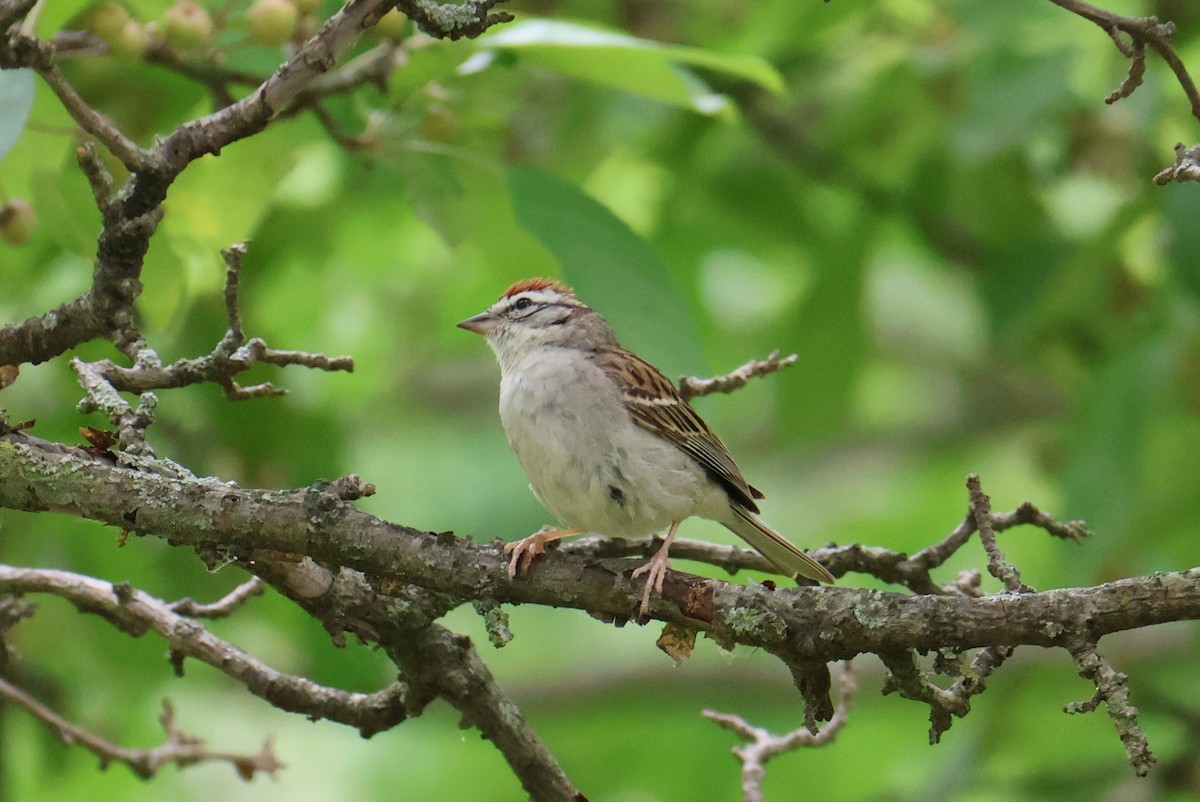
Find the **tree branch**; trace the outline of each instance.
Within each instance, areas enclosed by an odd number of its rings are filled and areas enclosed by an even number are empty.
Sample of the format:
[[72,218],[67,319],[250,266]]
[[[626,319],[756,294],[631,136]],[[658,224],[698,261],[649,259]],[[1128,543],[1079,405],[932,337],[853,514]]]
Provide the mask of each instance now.
[[[211,479],[174,478],[66,451],[19,431],[0,436],[0,506],[29,511],[55,509],[181,544],[218,547],[235,554],[262,549],[307,556],[381,577],[391,577],[460,599],[488,598],[503,603],[531,603],[580,609],[611,618],[632,617],[642,590],[629,576],[638,561],[586,558],[561,552],[535,564],[526,577],[510,582],[499,544],[478,545],[469,539],[415,530],[357,511],[323,487],[287,491],[246,489]],[[898,648],[965,649],[994,645],[1066,646],[1069,633],[1085,632],[1094,637],[1158,623],[1200,618],[1200,572],[1200,568],[1117,581],[1094,587],[986,597],[910,595],[849,588],[750,588],[672,571],[653,612],[656,618],[699,627],[731,642],[778,650],[809,660],[843,660],[864,652],[884,652]],[[185,493],[189,504],[175,503]]]
[[744,387],[751,378],[764,376],[783,369],[795,363],[799,357],[795,354],[780,358],[780,351],[776,349],[770,353],[765,360],[751,360],[730,373],[705,379],[687,376],[682,376],[678,383],[680,393],[685,400],[718,392],[729,393]]
[[230,763],[244,780],[251,780],[258,771],[273,775],[283,766],[275,756],[271,739],[267,738],[258,754],[248,755],[210,750],[201,739],[186,734],[177,727],[173,708],[165,699],[160,720],[167,737],[162,745],[149,749],[131,749],[117,745],[67,720],[24,691],[0,677],[0,696],[25,709],[65,744],[81,746],[99,757],[103,769],[113,762],[126,764],[140,778],[149,779],[167,764],[184,767],[200,763],[217,761]]
[[704,710],[702,714],[723,728],[738,734],[742,739],[750,742],[745,746],[732,748],[732,753],[742,765],[742,787],[744,802],[763,802],[762,786],[767,762],[778,755],[801,748],[823,746],[833,742],[847,721],[857,686],[850,664],[846,662],[838,680],[839,700],[835,711],[827,724],[815,733],[804,727],[780,736],[774,735],[764,728],[753,726],[739,716]]
[[1187,148],[1181,142],[1175,145],[1176,160],[1175,164],[1160,171],[1154,178],[1156,184],[1165,185],[1174,181],[1187,181],[1200,182],[1200,144]]
[[[1049,0],[1054,4],[1096,24],[1108,33],[1122,53],[1132,61],[1129,75],[1124,83],[1105,100],[1108,104],[1129,96],[1141,81],[1141,76],[1144,71],[1144,48],[1147,44],[1160,55],[1172,70],[1189,100],[1193,116],[1200,120],[1200,91],[1171,45],[1171,39],[1176,31],[1172,22],[1160,23],[1156,17],[1128,17],[1099,8],[1081,0]],[[1126,47],[1119,37],[1119,32],[1130,36],[1132,44]]]
[[[1171,44],[1176,28],[1173,22],[1160,23],[1156,16],[1134,17],[1120,15],[1079,0],[1049,0],[1054,4],[1092,22],[1107,32],[1122,55],[1130,59],[1130,68],[1122,84],[1104,99],[1109,104],[1130,96],[1143,81],[1145,70],[1145,51],[1147,46],[1153,49],[1169,66],[1188,99],[1193,117],[1200,121],[1200,90]],[[1155,174],[1154,182],[1163,185],[1176,181],[1200,181],[1200,161],[1197,157],[1200,144],[1188,149],[1182,144],[1176,144],[1176,164]],[[1128,44],[1123,40],[1122,34],[1129,37]]]
[[217,637],[193,619],[172,610],[171,605],[127,585],[114,585],[91,577],[58,570],[21,568],[0,565],[0,594],[48,593],[71,601],[80,611],[101,616],[123,631],[135,637],[151,630],[168,642],[172,655],[192,658],[212,666],[245,686],[249,691],[281,709],[304,714],[313,720],[326,719],[353,726],[366,737],[389,728],[408,717],[403,701],[407,688],[400,682],[371,694],[349,692],[320,685],[304,678],[285,674],[269,667],[235,646]]
[[238,586],[224,597],[216,602],[208,604],[197,603],[190,598],[184,598],[169,604],[170,609],[177,614],[191,618],[199,618],[218,619],[228,617],[239,609],[252,598],[262,595],[265,591],[266,585],[261,579],[255,576]]
[[[126,138],[110,121],[87,106],[54,65],[54,46],[23,33],[15,26],[0,34],[0,68],[31,67],[48,83],[78,123],[117,156],[132,173],[129,181],[119,194],[104,198],[95,180],[92,187],[104,217],[92,287],[80,297],[52,311],[0,329],[0,365],[45,361],[87,340],[135,330],[132,304],[141,292],[140,273],[149,240],[162,216],[161,205],[174,178],[192,161],[264,129],[276,115],[300,96],[313,81],[332,70],[340,57],[387,8],[390,0],[351,0],[327,21],[326,25],[248,96],[211,114],[181,125],[151,149],[142,149]],[[101,173],[95,164],[84,167],[91,180]],[[270,358],[288,360],[293,354],[278,351]],[[81,150],[81,161],[87,158],[87,149]]]
[[461,4],[453,3],[442,4],[432,0],[398,0],[396,7],[414,21],[422,31],[432,37],[456,40],[463,38],[475,38],[494,25],[511,21],[515,18],[507,12],[487,13],[504,0],[467,0]]

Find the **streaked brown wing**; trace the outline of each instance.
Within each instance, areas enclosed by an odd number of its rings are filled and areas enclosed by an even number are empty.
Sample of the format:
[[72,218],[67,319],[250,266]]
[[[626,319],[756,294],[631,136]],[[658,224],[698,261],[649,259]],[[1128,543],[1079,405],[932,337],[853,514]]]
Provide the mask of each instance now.
[[666,439],[694,458],[718,482],[724,486],[734,500],[750,511],[759,512],[755,498],[763,498],[762,494],[748,483],[720,440],[680,394],[674,384],[652,365],[631,353],[616,349],[603,349],[597,352],[596,361],[621,387],[625,404],[635,422],[645,429]]

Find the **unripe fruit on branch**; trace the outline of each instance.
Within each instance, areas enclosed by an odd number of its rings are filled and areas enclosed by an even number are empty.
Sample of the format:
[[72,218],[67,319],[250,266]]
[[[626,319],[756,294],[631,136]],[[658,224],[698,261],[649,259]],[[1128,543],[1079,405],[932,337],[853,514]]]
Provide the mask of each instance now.
[[246,10],[246,17],[249,23],[251,38],[257,43],[266,47],[277,47],[290,39],[296,30],[298,15],[296,6],[289,0],[257,0]]
[[15,199],[0,205],[0,237],[10,244],[19,245],[25,244],[32,235],[37,225],[37,215],[29,203],[22,199]]
[[111,53],[118,56],[131,57],[140,56],[145,50],[149,42],[149,35],[145,27],[137,21],[130,19],[113,38],[105,40]]
[[162,21],[162,29],[165,39],[172,48],[179,51],[189,51],[201,48],[208,42],[213,32],[213,22],[206,9],[191,0],[181,0],[165,12]]
[[88,28],[106,43],[117,37],[125,26],[131,19],[127,9],[115,2],[106,2],[97,8],[88,19]]

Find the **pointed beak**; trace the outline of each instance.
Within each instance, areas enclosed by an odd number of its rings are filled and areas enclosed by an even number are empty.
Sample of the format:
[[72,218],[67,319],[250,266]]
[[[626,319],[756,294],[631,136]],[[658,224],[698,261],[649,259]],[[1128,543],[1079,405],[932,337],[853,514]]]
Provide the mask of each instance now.
[[485,336],[499,323],[499,318],[486,311],[463,321],[457,323],[457,327]]

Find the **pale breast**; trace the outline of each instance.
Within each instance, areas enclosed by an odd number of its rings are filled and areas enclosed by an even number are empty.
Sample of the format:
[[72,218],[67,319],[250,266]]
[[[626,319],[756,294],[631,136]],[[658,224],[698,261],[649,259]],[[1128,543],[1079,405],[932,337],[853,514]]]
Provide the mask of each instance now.
[[624,409],[617,387],[603,372],[575,351],[559,348],[538,349],[520,363],[501,373],[500,414],[510,443],[541,502],[564,524],[587,531],[618,536],[644,535],[664,529],[672,522],[692,515],[710,483],[699,466],[675,446],[635,425]]

